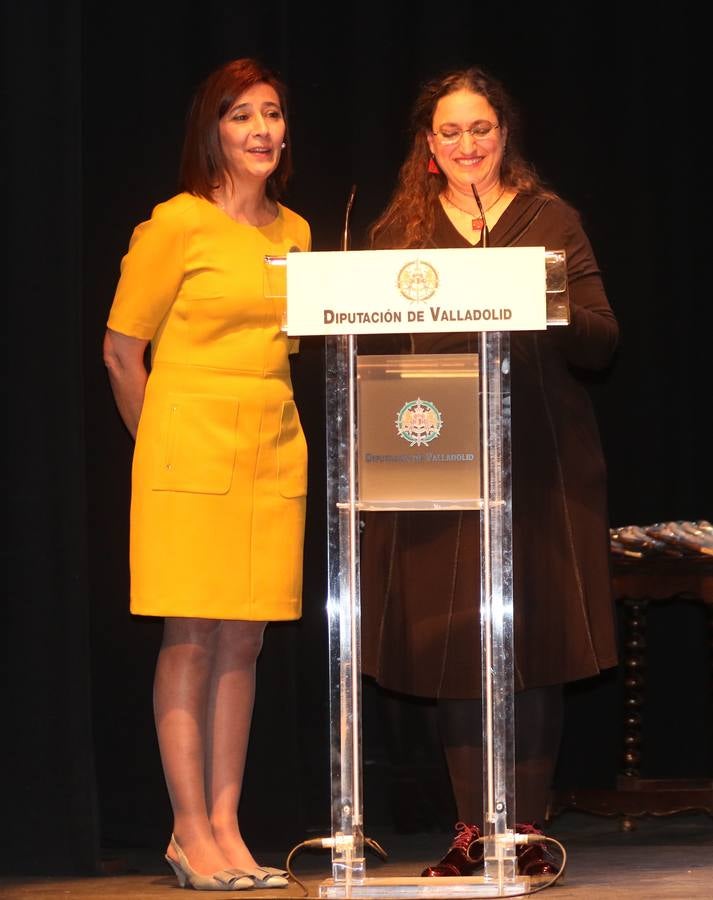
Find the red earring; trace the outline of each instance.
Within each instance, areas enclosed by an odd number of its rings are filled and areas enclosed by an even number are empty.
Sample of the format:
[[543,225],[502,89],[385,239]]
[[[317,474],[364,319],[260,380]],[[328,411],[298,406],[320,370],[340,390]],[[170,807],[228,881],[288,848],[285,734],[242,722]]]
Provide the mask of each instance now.
[[432,153],[429,159],[427,170],[429,174],[440,174],[440,170],[436,162],[433,154]]

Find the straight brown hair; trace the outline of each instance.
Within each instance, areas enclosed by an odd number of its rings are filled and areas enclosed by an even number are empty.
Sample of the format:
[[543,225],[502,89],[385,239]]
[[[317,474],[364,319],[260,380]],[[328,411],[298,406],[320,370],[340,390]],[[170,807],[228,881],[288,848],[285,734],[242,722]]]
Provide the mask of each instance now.
[[256,84],[264,83],[271,86],[277,93],[285,123],[285,146],[282,150],[277,168],[268,179],[266,193],[270,199],[276,201],[284,190],[292,170],[292,161],[288,127],[286,87],[274,73],[260,62],[250,58],[240,58],[227,63],[210,74],[198,88],[189,109],[180,168],[179,184],[181,190],[210,200],[228,171],[220,140],[219,123],[238,97]]

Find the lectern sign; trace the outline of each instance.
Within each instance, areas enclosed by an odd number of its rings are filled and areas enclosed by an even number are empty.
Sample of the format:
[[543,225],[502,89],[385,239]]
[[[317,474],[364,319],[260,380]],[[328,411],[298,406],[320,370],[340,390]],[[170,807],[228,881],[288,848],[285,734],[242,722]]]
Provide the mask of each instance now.
[[480,507],[480,471],[478,391],[479,383],[478,358],[476,354],[450,353],[443,354],[364,355],[357,358],[358,442],[358,502],[361,509],[375,510],[394,509],[475,509]]
[[542,330],[547,326],[545,249],[541,247],[518,248],[405,250],[293,253],[287,256],[287,333],[294,335],[322,335],[455,331],[497,331]]

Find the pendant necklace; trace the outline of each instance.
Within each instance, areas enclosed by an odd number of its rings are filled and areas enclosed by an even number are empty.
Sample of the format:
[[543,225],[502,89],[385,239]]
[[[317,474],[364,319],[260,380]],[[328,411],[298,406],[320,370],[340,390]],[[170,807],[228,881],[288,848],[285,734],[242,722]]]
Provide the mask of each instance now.
[[[483,218],[479,216],[471,218],[471,226],[474,231],[481,231],[484,226]],[[455,204],[445,193],[444,197],[450,206],[462,213],[472,217],[472,212],[463,209]],[[503,188],[497,198],[488,206],[484,208],[483,212],[486,213],[496,205],[497,205],[504,195],[506,188]]]

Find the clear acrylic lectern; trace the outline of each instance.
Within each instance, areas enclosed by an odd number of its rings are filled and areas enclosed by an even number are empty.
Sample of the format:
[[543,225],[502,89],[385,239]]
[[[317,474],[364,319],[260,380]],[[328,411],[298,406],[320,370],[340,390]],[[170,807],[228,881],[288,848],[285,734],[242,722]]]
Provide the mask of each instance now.
[[[514,827],[513,605],[511,504],[509,331],[541,329],[568,321],[565,254],[537,248],[365,251],[290,254],[287,259],[287,331],[291,336],[326,334],[327,501],[328,505],[328,614],[330,670],[332,876],[320,885],[320,897],[495,897],[529,892],[530,879],[518,875]],[[485,861],[483,875],[463,878],[369,877],[366,868],[361,738],[361,688],[359,514],[364,509],[472,509],[480,510],[481,580],[473,586],[473,603],[480,606],[483,707]],[[357,356],[357,334],[457,331],[478,332],[478,353],[374,358]],[[452,479],[435,479],[433,489],[423,489],[421,464],[416,487],[402,471],[385,479],[371,463],[390,459],[388,440],[403,439],[404,469],[416,470],[404,444],[425,458],[446,457],[457,466]],[[462,431],[455,450],[434,454],[436,440],[440,440],[440,404],[421,396],[430,377],[443,386],[450,379],[449,402],[460,403]],[[374,411],[381,403],[387,412],[383,420],[402,434],[377,437],[378,453],[366,451],[359,437],[374,439]],[[276,297],[286,289],[273,274],[286,260],[267,259],[266,292]]]

